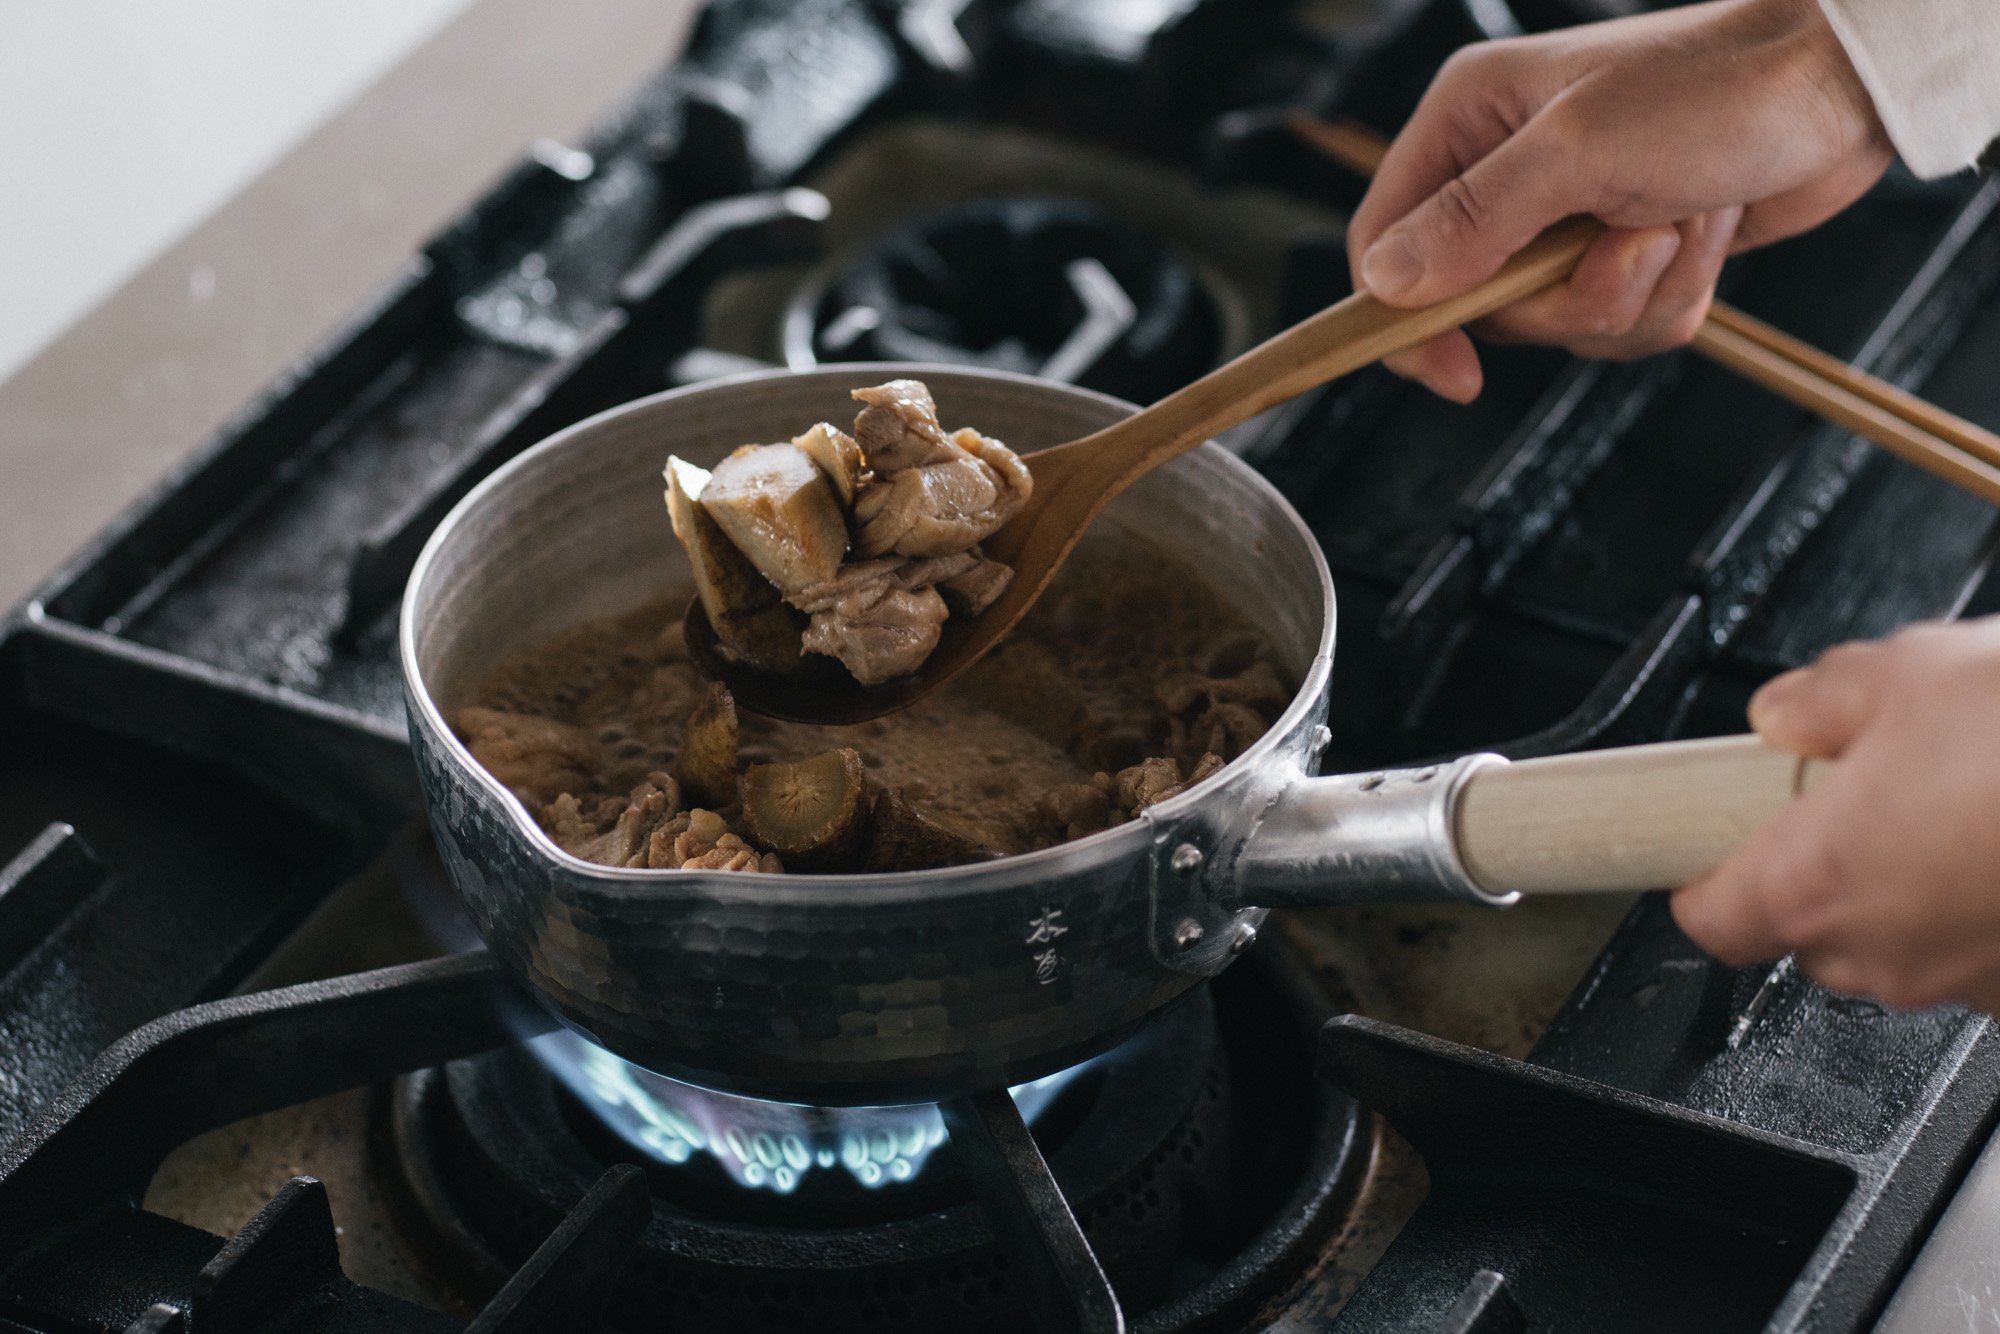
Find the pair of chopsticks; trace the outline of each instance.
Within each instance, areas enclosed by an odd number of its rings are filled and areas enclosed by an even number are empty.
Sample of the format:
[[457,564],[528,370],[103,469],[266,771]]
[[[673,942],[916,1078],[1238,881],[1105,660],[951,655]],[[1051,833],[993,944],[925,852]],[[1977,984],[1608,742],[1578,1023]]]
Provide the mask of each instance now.
[[[1715,362],[1994,505],[2000,506],[2000,436],[1847,364],[1727,304],[1716,301],[1691,346]],[[1294,136],[1359,174],[1372,177],[1387,150],[1387,142],[1367,128],[1348,122],[1332,122],[1294,111],[1286,121]]]

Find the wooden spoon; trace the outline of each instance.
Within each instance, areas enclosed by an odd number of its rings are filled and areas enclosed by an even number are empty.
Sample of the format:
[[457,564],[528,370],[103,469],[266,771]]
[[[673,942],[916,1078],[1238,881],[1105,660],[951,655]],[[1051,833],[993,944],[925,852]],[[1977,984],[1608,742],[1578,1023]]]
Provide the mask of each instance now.
[[973,664],[1009,632],[1042,594],[1083,533],[1110,501],[1142,476],[1215,435],[1307,390],[1492,312],[1566,278],[1601,228],[1589,218],[1572,218],[1551,228],[1508,261],[1492,278],[1456,298],[1420,309],[1396,309],[1361,292],[1304,320],[1147,408],[1090,435],[1024,456],[1035,482],[1028,505],[983,543],[987,555],[1014,567],[1007,591],[978,617],[947,620],[939,645],[916,674],[875,686],[861,686],[834,659],[807,654],[801,671],[781,675],[757,671],[724,655],[698,599],[691,602],[683,622],[690,656],[707,677],[728,684],[740,706],[773,718],[812,724],[852,724],[904,708]]

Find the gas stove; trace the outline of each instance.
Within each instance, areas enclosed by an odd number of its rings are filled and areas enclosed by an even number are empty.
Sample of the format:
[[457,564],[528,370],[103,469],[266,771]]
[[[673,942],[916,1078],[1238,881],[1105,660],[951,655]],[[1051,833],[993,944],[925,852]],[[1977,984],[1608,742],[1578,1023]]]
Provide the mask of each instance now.
[[[1293,108],[1394,129],[1449,51],[1479,37],[1597,17],[1587,0],[1116,0],[716,0],[683,55],[576,146],[543,143],[352,318],[0,627],[0,1330],[483,1330],[1864,1330],[1881,1314],[1986,1142],[2000,1098],[2000,1048],[1988,1019],[1951,1008],[1907,1015],[1822,991],[1786,964],[1726,970],[1677,933],[1660,896],[1533,903],[1500,915],[1442,906],[1278,913],[1240,965],[1115,1052],[1014,1093],[1034,1143],[965,1108],[825,1109],[747,1101],[662,1079],[550,1028],[470,944],[429,848],[404,741],[392,615],[416,550],[445,511],[488,471],[557,427],[637,395],[754,366],[908,357],[1027,370],[1146,400],[1348,291],[1341,225],[1363,186],[1286,132]],[[1754,686],[1833,643],[1917,619],[2000,610],[1994,518],[1980,503],[1684,353],[1624,367],[1496,348],[1481,401],[1458,408],[1371,370],[1272,410],[1225,440],[1297,504],[1336,570],[1342,626],[1327,766],[1353,770],[1489,748],[1516,756],[1736,730]],[[1821,231],[1732,264],[1727,295],[1755,314],[1984,424],[2000,426],[2000,187],[1894,175]]]

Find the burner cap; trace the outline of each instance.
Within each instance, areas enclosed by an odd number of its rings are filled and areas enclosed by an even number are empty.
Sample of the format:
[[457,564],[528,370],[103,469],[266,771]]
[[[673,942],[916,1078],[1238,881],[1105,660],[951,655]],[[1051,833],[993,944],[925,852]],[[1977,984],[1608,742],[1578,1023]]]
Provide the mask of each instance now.
[[1148,403],[1203,374],[1226,354],[1222,307],[1210,279],[1161,240],[1080,200],[1007,197],[975,201],[902,223],[877,238],[849,262],[824,268],[804,285],[787,310],[784,339],[787,362],[796,370],[832,361],[887,360],[945,362],[1042,375]]

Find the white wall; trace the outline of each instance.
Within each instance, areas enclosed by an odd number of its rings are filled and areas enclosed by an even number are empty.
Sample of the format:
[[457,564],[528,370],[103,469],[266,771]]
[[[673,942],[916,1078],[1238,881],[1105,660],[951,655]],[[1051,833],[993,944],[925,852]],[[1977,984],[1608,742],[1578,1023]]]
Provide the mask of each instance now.
[[0,380],[416,45],[471,2],[467,0],[0,0]]

